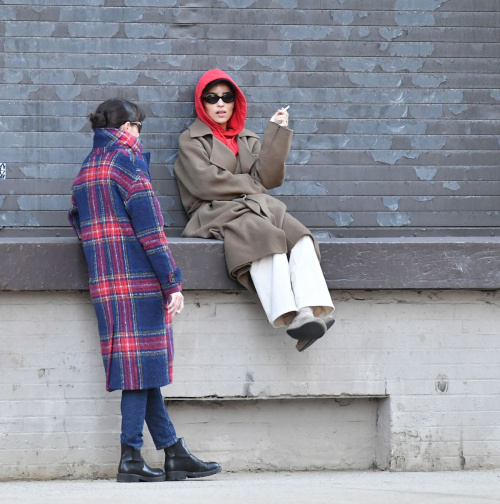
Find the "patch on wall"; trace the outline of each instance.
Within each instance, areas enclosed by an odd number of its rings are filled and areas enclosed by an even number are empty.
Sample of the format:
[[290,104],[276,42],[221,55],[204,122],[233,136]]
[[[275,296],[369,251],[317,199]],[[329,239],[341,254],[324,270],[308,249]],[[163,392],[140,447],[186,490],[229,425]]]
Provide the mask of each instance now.
[[6,164],[4,163],[0,163],[0,179],[6,179]]

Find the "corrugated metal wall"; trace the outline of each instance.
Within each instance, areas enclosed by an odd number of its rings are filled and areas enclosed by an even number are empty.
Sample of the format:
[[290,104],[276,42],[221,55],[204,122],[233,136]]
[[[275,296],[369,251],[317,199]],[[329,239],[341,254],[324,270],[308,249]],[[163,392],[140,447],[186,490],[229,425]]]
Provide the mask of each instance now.
[[70,234],[66,217],[71,183],[92,143],[86,116],[102,100],[118,95],[143,104],[149,115],[143,137],[146,148],[152,151],[154,184],[173,235],[179,233],[186,221],[172,173],[178,134],[193,121],[193,87],[203,71],[216,66],[231,73],[243,88],[249,100],[248,126],[261,134],[267,120],[279,105],[290,105],[294,141],[285,185],[273,192],[286,202],[291,212],[322,236],[347,236],[453,234],[488,235],[500,229],[500,35],[500,2],[496,0],[0,0],[0,162],[6,165],[6,180],[0,180],[0,224],[4,237],[15,228],[33,227],[38,235]]

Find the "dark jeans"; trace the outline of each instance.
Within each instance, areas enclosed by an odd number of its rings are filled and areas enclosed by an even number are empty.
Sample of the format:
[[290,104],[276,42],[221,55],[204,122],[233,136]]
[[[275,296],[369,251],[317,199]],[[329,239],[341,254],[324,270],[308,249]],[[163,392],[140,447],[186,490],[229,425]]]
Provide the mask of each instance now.
[[172,445],[177,442],[176,432],[167,412],[161,392],[159,387],[154,389],[134,390],[123,390],[121,403],[122,423],[121,443],[128,445],[136,449],[140,449],[143,444],[143,430],[145,420],[149,430],[157,449],[160,450]]

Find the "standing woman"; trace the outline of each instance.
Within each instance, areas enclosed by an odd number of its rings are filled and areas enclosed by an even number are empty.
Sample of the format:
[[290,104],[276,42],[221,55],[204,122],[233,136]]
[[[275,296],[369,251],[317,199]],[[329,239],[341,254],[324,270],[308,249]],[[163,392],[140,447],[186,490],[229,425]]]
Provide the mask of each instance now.
[[297,341],[296,350],[303,351],[324,335],[334,322],[332,315],[334,308],[319,262],[320,258],[318,244],[308,229],[286,211],[286,206],[280,201],[267,194],[266,190],[280,186],[285,178],[285,162],[291,146],[292,132],[288,127],[288,114],[285,109],[278,110],[267,125],[261,144],[257,135],[244,127],[247,109],[246,100],[242,92],[229,75],[217,69],[206,72],[199,81],[195,90],[195,106],[198,118],[180,135],[178,157],[174,168],[183,204],[190,219],[183,233],[185,237],[215,238],[224,241],[226,261],[230,276],[251,291],[256,291],[271,324],[275,327],[288,325],[287,333]]
[[[178,439],[167,412],[160,389],[171,382],[173,354],[172,316],[181,312],[184,304],[181,288],[181,271],[175,266],[164,232],[161,210],[152,189],[149,172],[149,153],[143,152],[139,136],[146,113],[136,105],[123,99],[111,99],[100,104],[95,113],[89,116],[94,132],[93,149],[86,159],[72,187],[72,202],[69,219],[77,236],[82,242],[88,266],[90,294],[97,315],[101,349],[106,375],[107,391],[122,390],[121,411],[122,415],[121,454],[117,477],[118,482],[161,481],[206,476],[220,472],[220,467],[216,462],[205,463],[190,454],[182,438]],[[147,424],[157,449],[165,451],[165,470],[150,468],[141,456],[144,420]]]

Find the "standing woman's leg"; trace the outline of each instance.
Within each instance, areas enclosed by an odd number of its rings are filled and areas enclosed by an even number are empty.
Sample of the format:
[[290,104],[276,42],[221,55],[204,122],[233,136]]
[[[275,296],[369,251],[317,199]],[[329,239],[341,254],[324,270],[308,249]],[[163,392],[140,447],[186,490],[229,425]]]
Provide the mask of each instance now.
[[140,451],[143,444],[143,428],[145,419],[148,396],[148,390],[123,390],[121,404],[122,421],[121,444],[121,457],[117,477],[117,482],[165,481],[165,474],[163,470],[150,468],[146,463],[142,457]]
[[178,439],[173,425],[170,419],[164,403],[160,388],[149,389],[147,397],[146,415],[145,419],[157,450],[165,449],[165,471],[167,480],[182,480],[188,478],[195,478],[213,475],[221,471],[221,467],[215,462],[203,462],[190,453],[183,438]]
[[154,388],[148,390],[145,418],[147,425],[157,450],[161,450],[173,445],[178,441],[175,429],[168,414],[160,388]]
[[121,406],[122,422],[121,443],[132,447],[137,450],[140,450],[143,444],[143,429],[145,418],[148,393],[148,390],[123,390],[122,395]]

